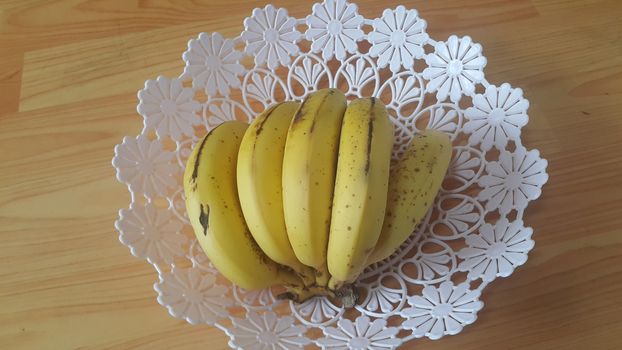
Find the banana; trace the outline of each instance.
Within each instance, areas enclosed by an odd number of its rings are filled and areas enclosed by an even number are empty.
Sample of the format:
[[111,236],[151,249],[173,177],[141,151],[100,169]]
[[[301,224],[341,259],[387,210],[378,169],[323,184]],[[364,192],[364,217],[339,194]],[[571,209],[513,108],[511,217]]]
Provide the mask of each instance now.
[[432,130],[427,130],[414,137],[405,153],[391,172],[389,183],[388,197],[385,217],[381,233],[374,250],[367,260],[367,265],[380,261],[390,256],[409,236],[430,208],[441,185],[451,159],[452,147],[449,137],[443,132]]
[[327,257],[328,268],[332,277],[327,287],[336,290],[345,284],[352,283],[362,271],[368,256],[373,250],[381,230],[385,213],[391,153],[393,145],[393,127],[383,103],[374,97],[353,100],[347,107],[342,124],[334,193]]
[[315,280],[314,271],[298,261],[289,241],[286,229],[283,210],[282,193],[282,168],[285,143],[289,126],[300,104],[296,102],[284,102],[272,106],[255,118],[245,133],[240,146],[237,163],[237,180],[239,197],[242,210],[248,226],[255,240],[264,253],[271,259],[278,263],[292,268],[304,281],[306,285],[311,285]]
[[321,286],[326,286],[329,276],[326,264],[326,254],[330,224],[332,200],[338,151],[338,143],[343,115],[346,108],[346,99],[343,93],[336,89],[321,89],[309,95],[301,104],[288,130],[284,154],[282,180],[285,221],[289,240],[298,260],[316,270],[316,283]]
[[291,285],[300,284],[300,280],[292,273],[282,268],[265,256],[252,237],[245,223],[239,201],[236,182],[236,170],[238,150],[244,133],[248,125],[238,121],[230,121],[221,124],[207,134],[194,150],[188,160],[184,176],[184,188],[186,196],[186,209],[191,223],[200,244],[212,263],[225,277],[238,286],[249,290],[265,288],[276,284]]

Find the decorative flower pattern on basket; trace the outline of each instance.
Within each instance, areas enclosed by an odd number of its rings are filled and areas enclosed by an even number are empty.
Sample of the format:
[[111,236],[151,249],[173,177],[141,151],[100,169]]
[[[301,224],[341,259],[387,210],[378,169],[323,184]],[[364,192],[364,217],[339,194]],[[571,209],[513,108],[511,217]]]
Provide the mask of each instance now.
[[177,79],[170,79],[160,75],[156,80],[146,80],[144,89],[139,91],[138,96],[140,100],[136,110],[144,117],[144,127],[148,130],[154,130],[160,138],[169,136],[175,140],[181,140],[183,135],[190,136],[194,135],[193,125],[200,125],[200,120],[197,114],[201,108],[199,103],[193,99],[194,93],[192,89],[183,87],[181,80]]
[[[332,76],[329,68],[323,60],[311,52],[297,57],[292,65],[288,74],[288,81],[289,93],[292,99],[302,99],[307,96],[308,93],[318,90],[317,86],[320,86],[323,79],[327,80],[328,86],[332,86]],[[301,91],[295,91],[296,81],[304,89]]]
[[534,247],[534,242],[531,238],[532,228],[525,228],[522,221],[518,220],[510,223],[506,218],[502,218],[493,225],[487,223],[481,227],[478,235],[469,235],[466,239],[467,246],[458,252],[458,256],[463,260],[457,269],[468,272],[468,278],[472,280],[480,278],[488,283],[498,277],[506,277],[513,273],[515,268],[527,262],[527,253]]
[[423,58],[424,54],[423,44],[424,46],[430,37],[425,31],[427,25],[425,21],[419,18],[416,10],[408,10],[403,6],[399,5],[395,10],[385,9],[381,17],[373,20],[373,31],[368,34],[368,40],[372,45],[368,54],[373,57],[378,57],[378,66],[382,68],[389,65],[392,72],[399,72],[401,65],[406,69],[411,69],[414,64],[414,58]]
[[225,296],[228,290],[226,286],[220,285],[216,283],[216,277],[196,268],[182,269],[175,268],[169,273],[165,273],[160,276],[160,282],[156,283],[154,287],[158,293],[158,302],[167,308],[172,316],[179,318],[184,318],[188,322],[192,324],[197,324],[202,323],[213,324],[220,319],[229,316],[226,308],[232,305],[231,300]]
[[451,257],[444,252],[441,254],[428,254],[422,253],[418,254],[417,259],[413,260],[413,262],[417,267],[421,274],[421,280],[428,281],[432,279],[437,276],[445,276],[449,273],[449,268],[445,265],[451,261]]
[[228,95],[231,88],[236,88],[240,86],[240,81],[239,77],[244,74],[245,68],[239,61],[243,56],[243,53],[234,49],[234,41],[230,39],[224,39],[220,33],[200,33],[197,39],[190,40],[188,44],[188,50],[182,55],[183,59],[186,63],[182,77],[192,79],[193,88],[202,89],[210,96],[214,96],[217,92],[224,96]]
[[527,110],[529,106],[529,102],[522,97],[522,90],[518,88],[512,89],[509,84],[505,83],[498,87],[491,85],[487,86],[484,95],[476,94],[473,98],[473,107],[467,108],[464,114],[468,120],[464,126],[464,132],[472,134],[469,138],[469,145],[475,145],[479,144],[482,150],[487,151],[494,145],[498,150],[504,150],[509,140],[519,140],[520,136],[520,129],[528,123]]
[[[239,119],[247,119],[249,114],[244,107],[239,102],[235,101],[220,99],[216,98],[216,99],[211,100],[204,104],[203,113],[203,118],[206,124],[205,125],[208,130],[210,130],[214,127],[224,122]],[[243,118],[238,118],[240,116]]]
[[362,97],[361,92],[367,85],[372,84],[373,89],[369,90],[375,92],[378,87],[379,81],[379,76],[376,64],[368,57],[360,55],[356,55],[349,58],[340,66],[335,75],[335,85],[339,86],[342,78],[347,82],[348,90],[344,92],[347,96],[354,95],[358,97]]
[[177,257],[183,257],[185,253],[183,246],[187,243],[187,238],[180,232],[183,226],[182,222],[176,219],[170,211],[166,209],[158,208],[151,203],[141,206],[133,202],[129,209],[122,209],[119,213],[119,219],[115,222],[115,226],[120,233],[119,238],[122,243],[128,246],[134,256],[147,259],[150,263],[155,263],[163,261],[170,264]]
[[475,84],[481,82],[484,78],[483,69],[487,62],[485,58],[481,54],[482,49],[481,45],[473,43],[470,37],[466,36],[461,38],[453,35],[448,38],[447,42],[436,42],[434,52],[425,56],[425,60],[428,65],[424,70],[422,74],[425,79],[429,80],[426,87],[427,92],[437,92],[436,96],[439,102],[444,101],[449,96],[452,102],[458,102],[461,98],[463,94],[472,95],[475,90]]
[[[186,211],[185,194],[182,187],[175,192],[167,197],[169,205],[169,209],[172,214],[184,224],[190,225],[190,222],[187,217]],[[185,162],[183,166],[185,167]]]
[[428,118],[427,124],[425,129],[433,129],[442,131],[448,134],[452,140],[456,137],[459,132],[463,119],[461,110],[453,105],[445,103],[441,103],[424,108],[419,114],[414,117],[415,122],[421,119]]
[[364,300],[359,302],[357,309],[370,316],[381,317],[386,314],[394,312],[403,306],[405,301],[404,296],[408,294],[406,283],[402,277],[398,274],[392,272],[381,274],[377,279],[377,284],[361,284],[360,286],[364,288],[366,296]]
[[255,349],[259,350],[268,349],[301,349],[311,341],[303,335],[307,329],[303,326],[294,324],[294,318],[290,316],[278,317],[275,313],[271,311],[261,314],[250,311],[246,315],[246,319],[232,318],[233,327],[227,330],[231,339],[229,345],[235,349]]
[[453,184],[447,184],[443,183],[441,190],[445,192],[454,193],[458,193],[468,188],[474,183],[476,182],[483,170],[486,163],[484,156],[479,150],[468,146],[454,146],[454,154],[450,164],[445,178],[452,180]]
[[297,20],[288,16],[287,10],[283,8],[276,8],[272,5],[268,5],[262,9],[256,8],[253,12],[251,16],[244,21],[245,29],[242,33],[242,38],[246,43],[246,52],[250,55],[254,55],[255,63],[258,67],[266,63],[269,69],[275,69],[279,64],[285,66],[289,64],[291,59],[290,56],[299,53],[299,48],[296,44],[300,39],[301,33],[296,30]]
[[545,172],[548,163],[545,159],[541,159],[537,150],[528,151],[520,145],[512,153],[506,150],[501,152],[498,162],[492,161],[486,165],[486,174],[479,178],[478,183],[483,189],[477,197],[481,200],[486,201],[486,209],[490,211],[498,208],[501,214],[508,214],[513,208],[521,211],[525,209],[529,201],[538,198],[541,193],[541,187],[548,181],[548,176]]
[[[409,258],[405,259],[400,263],[399,268],[405,280],[413,284],[433,284],[447,279],[451,276],[451,272],[454,271],[457,264],[455,254],[452,248],[442,241],[434,238],[426,238],[416,246],[417,251],[415,255]],[[412,272],[407,267],[412,264],[417,269]]]
[[421,337],[425,336],[431,339],[439,339],[445,335],[453,335],[459,333],[465,325],[473,323],[476,319],[477,312],[483,307],[483,303],[479,300],[480,290],[469,290],[469,285],[465,283],[454,286],[452,282],[446,280],[437,288],[433,286],[425,286],[421,296],[417,295],[408,298],[408,302],[412,307],[401,310],[401,315],[406,319],[402,324],[403,328],[412,330],[415,337]]
[[394,304],[399,304],[400,300],[402,300],[402,294],[400,290],[396,290],[385,286],[378,286],[369,290],[369,296],[364,304],[364,308],[368,311],[375,312],[379,310],[385,313],[393,311],[395,308]]
[[141,135],[136,138],[128,137],[124,137],[123,142],[115,147],[115,155],[112,162],[117,171],[117,179],[127,185],[132,193],[144,194],[147,198],[152,198],[157,195],[165,196],[170,188],[174,188],[177,184],[175,176],[181,171],[173,162],[175,157],[173,153],[162,150],[162,144],[157,140],[150,141],[145,135]]
[[[242,90],[244,94],[243,99],[248,110],[254,113],[250,115],[255,115],[260,113],[271,104],[278,102],[276,96],[282,94],[284,101],[289,99],[287,88],[281,78],[271,71],[261,68],[256,68],[247,72],[243,82]],[[250,102],[253,100],[261,103],[261,105]]]
[[333,304],[325,297],[313,297],[300,304],[290,302],[290,307],[292,311],[300,321],[306,324],[310,324],[317,325],[331,323],[341,314],[343,313],[344,309],[338,307]]
[[[379,91],[379,97],[387,90],[390,91],[391,100],[386,103],[386,108],[395,110],[398,118],[402,119],[406,123],[410,123],[413,116],[418,114],[424,96],[422,87],[423,83],[421,76],[410,72],[402,72],[393,76],[388,80],[385,81]],[[417,107],[413,111],[409,108],[412,104],[416,104]],[[402,113],[402,109],[409,109],[408,113],[404,114]]]
[[[193,237],[188,247],[188,251],[187,258],[191,262],[193,267],[200,269],[209,273],[216,274],[218,273],[217,269],[212,265],[197,239]],[[235,286],[232,287],[235,289]]]
[[266,288],[259,290],[247,290],[240,287],[233,285],[233,296],[238,304],[243,306],[248,309],[268,309],[282,302],[281,300],[277,300],[273,294],[270,288]]
[[307,16],[306,21],[308,28],[305,34],[307,40],[312,41],[311,52],[318,52],[322,51],[322,57],[326,60],[330,60],[333,56],[340,61],[346,59],[346,53],[355,53],[357,50],[357,42],[364,36],[364,32],[360,29],[363,22],[363,17],[358,14],[356,5],[348,3],[344,0],[326,0],[322,3],[317,3],[313,5],[312,15]]
[[341,319],[337,322],[338,327],[328,327],[324,328],[324,334],[326,337],[318,339],[315,343],[323,349],[353,349],[357,350],[372,349],[394,349],[402,343],[401,339],[396,338],[399,329],[394,327],[387,327],[387,321],[383,319],[376,319],[372,321],[366,316],[359,316],[354,323],[346,318]]
[[[449,194],[447,195],[441,195],[434,208],[438,215],[437,219],[430,226],[430,232],[433,237],[442,240],[454,240],[464,237],[478,228],[484,220],[484,210],[480,203],[473,198],[462,194]],[[444,228],[449,232],[443,232],[442,228]],[[445,208],[448,204],[451,208]],[[451,203],[459,201],[452,205]]]

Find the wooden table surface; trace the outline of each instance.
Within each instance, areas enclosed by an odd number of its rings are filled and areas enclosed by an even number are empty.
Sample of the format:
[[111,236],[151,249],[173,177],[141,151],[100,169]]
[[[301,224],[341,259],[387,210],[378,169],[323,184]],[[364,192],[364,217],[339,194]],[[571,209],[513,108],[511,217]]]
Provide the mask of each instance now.
[[[146,80],[158,75],[175,76],[184,68],[180,58],[188,40],[202,31],[219,31],[229,37],[240,33],[244,17],[265,2],[236,0],[172,1],[1,1],[0,3],[0,349],[226,349],[227,337],[220,331],[204,326],[191,326],[168,315],[166,310],[157,304],[152,286],[157,277],[151,266],[133,257],[119,242],[113,225],[118,210],[130,202],[126,187],[115,181],[111,160],[113,147],[126,135],[136,135],[143,123],[135,111],[136,93]],[[531,103],[529,125],[523,129],[526,146],[539,149],[548,160],[550,179],[541,198],[527,209],[526,224],[534,227],[536,244],[527,263],[510,278],[497,280],[483,295],[486,307],[479,315],[479,320],[459,335],[436,341],[417,341],[403,347],[410,349],[622,349],[622,89],[622,1],[502,0],[443,1],[359,0],[362,14],[373,18],[385,8],[403,4],[419,10],[434,38],[445,38],[451,33],[469,35],[484,46],[487,80],[496,83],[507,81],[522,88]],[[302,17],[309,13],[312,2],[274,0],[274,5],[287,6],[292,15]]]

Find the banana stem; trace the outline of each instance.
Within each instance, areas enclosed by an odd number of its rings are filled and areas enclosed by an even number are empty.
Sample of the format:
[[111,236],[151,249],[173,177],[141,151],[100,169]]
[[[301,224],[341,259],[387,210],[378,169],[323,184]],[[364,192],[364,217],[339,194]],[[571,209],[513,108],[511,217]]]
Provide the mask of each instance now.
[[312,272],[312,270],[310,270],[311,273],[307,273],[299,272],[296,273],[298,276],[303,282],[304,286],[308,287],[316,284],[316,280],[314,275]]
[[359,297],[358,293],[352,284],[348,284],[335,291],[335,296],[340,299],[344,307],[347,309],[354,307]]
[[317,296],[321,296],[336,297],[336,294],[332,291],[323,287],[315,285],[305,286],[299,286],[289,285],[285,287],[287,291],[278,295],[277,298],[283,300],[291,300],[297,303],[302,303],[311,298]]
[[328,284],[330,279],[330,275],[326,267],[325,266],[321,269],[316,271],[315,280],[315,284],[322,287],[326,287]]
[[305,286],[289,285],[285,287],[287,291],[278,295],[277,298],[283,300],[291,300],[297,303],[302,303],[311,298],[317,296],[326,296],[330,298],[334,298],[340,300],[343,306],[347,309],[354,307],[359,296],[352,284],[347,284],[337,290],[332,290],[326,287],[314,285],[310,286]]

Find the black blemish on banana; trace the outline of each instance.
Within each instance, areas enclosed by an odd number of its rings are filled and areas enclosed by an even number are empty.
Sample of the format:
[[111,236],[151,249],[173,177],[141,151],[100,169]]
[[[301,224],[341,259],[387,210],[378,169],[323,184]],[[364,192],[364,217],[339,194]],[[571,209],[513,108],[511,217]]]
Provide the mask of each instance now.
[[283,104],[283,102],[281,102],[274,105],[269,109],[261,122],[257,125],[255,134],[258,136],[259,136],[263,129],[264,124],[266,123],[268,119],[271,115],[279,106]]
[[246,228],[244,234],[251,247],[251,248],[258,258],[262,264],[267,265],[271,263],[272,262],[265,254],[261,249],[255,240],[250,231],[248,228]]
[[314,129],[315,125],[317,119],[314,118],[314,119],[309,130],[309,136],[313,134]]
[[[308,97],[303,100],[303,101],[294,118],[292,121],[292,126],[296,124],[303,119],[305,119],[303,117],[306,113],[303,112],[303,110],[307,101],[311,99]],[[322,100],[318,106],[318,110],[322,107],[328,97],[335,94],[335,90],[331,89],[329,92],[322,97]],[[310,134],[313,132],[315,124],[315,117],[314,120],[310,128]]]
[[376,98],[372,97],[369,99],[371,100],[370,111],[370,116],[368,128],[367,149],[367,159],[365,169],[365,174],[367,175],[369,171],[371,158],[371,153],[373,133],[373,123],[375,119],[375,113],[374,106],[376,102]]
[[[324,96],[318,107],[318,111],[320,110],[326,101],[329,96],[334,95],[335,91],[334,90],[330,90],[330,92]],[[309,135],[311,135],[313,133],[316,121],[317,121],[317,118],[314,118],[309,130]]]
[[[208,132],[208,133],[203,139],[199,147],[194,165],[193,166],[193,172],[191,178],[193,182],[196,182],[196,177],[197,179],[198,173],[199,163],[201,158],[201,154],[204,148],[205,144],[207,140],[212,134],[221,124],[220,124]],[[195,187],[196,189],[196,185],[195,183]]]
[[298,109],[292,121],[292,125],[296,124],[302,118],[305,113],[304,112],[304,108],[307,102],[310,98],[308,97],[304,99]]
[[207,235],[209,226],[209,216],[210,210],[209,205],[205,204],[207,205],[200,204],[200,212],[199,221],[202,227],[203,227],[204,235]]

